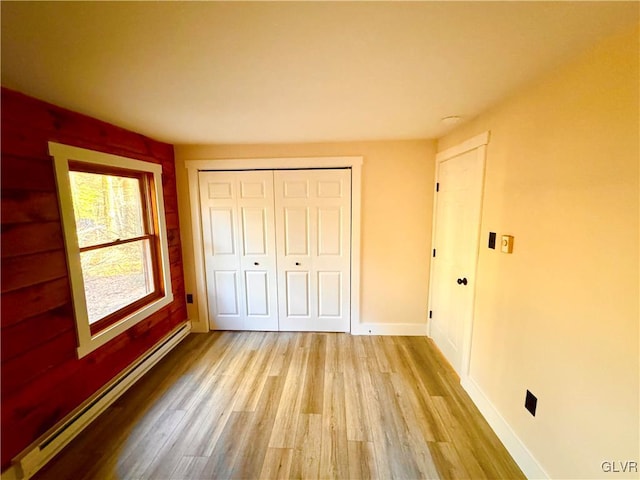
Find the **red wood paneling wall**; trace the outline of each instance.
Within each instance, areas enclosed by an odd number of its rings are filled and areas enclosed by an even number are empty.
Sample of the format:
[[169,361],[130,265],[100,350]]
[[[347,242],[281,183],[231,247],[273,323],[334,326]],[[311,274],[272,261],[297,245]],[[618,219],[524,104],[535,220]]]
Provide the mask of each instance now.
[[[174,158],[172,146],[74,112],[2,88],[1,95],[1,298],[1,370],[2,470],[9,466],[11,459],[130,364],[176,326],[187,318],[178,221]],[[48,140],[161,164],[163,171],[163,184],[174,302],[84,358],[77,359],[74,321],[52,159],[48,155]]]

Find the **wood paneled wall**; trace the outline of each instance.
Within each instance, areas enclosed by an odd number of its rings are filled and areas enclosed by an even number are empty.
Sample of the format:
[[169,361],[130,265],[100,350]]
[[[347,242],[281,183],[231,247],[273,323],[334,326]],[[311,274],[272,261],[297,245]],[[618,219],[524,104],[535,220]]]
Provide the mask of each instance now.
[[[74,112],[69,111],[3,88],[1,94],[1,327],[1,360],[2,470],[9,466],[11,459],[135,360],[177,325],[187,318],[178,221],[174,158],[172,146]],[[174,302],[82,359],[76,356],[76,337],[61,223],[54,176],[53,162],[48,153],[48,140],[161,164],[163,173],[163,186]]]

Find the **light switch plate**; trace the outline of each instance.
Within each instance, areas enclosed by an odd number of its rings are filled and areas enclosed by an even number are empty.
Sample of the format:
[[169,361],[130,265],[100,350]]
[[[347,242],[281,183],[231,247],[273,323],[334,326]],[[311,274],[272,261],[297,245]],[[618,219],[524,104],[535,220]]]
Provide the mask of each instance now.
[[514,237],[510,235],[502,235],[501,240],[501,251],[504,253],[512,253],[513,251],[513,247]]
[[489,233],[488,248],[493,249],[497,248],[496,247],[496,234],[495,232],[491,232]]

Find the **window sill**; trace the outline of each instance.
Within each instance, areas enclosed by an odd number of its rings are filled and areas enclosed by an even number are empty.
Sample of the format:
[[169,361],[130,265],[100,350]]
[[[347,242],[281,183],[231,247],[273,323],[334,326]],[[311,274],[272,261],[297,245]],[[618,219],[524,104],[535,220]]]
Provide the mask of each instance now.
[[173,300],[173,293],[168,294],[150,303],[126,317],[83,341],[79,334],[79,345],[77,349],[78,358],[82,358],[107,343],[138,323],[142,321],[166,306],[170,304]]

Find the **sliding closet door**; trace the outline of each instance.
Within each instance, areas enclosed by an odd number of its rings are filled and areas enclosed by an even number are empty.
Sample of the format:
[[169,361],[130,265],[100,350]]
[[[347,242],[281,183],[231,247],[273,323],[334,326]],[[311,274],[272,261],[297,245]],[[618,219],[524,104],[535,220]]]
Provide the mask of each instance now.
[[218,330],[278,330],[276,274],[276,257],[274,219],[273,171],[248,171],[244,172],[199,172],[203,239],[208,297],[210,329]]
[[335,170],[283,170],[274,172],[278,268],[278,290],[280,319],[279,330],[298,331],[350,331],[350,233],[351,211],[351,180],[350,169]]

